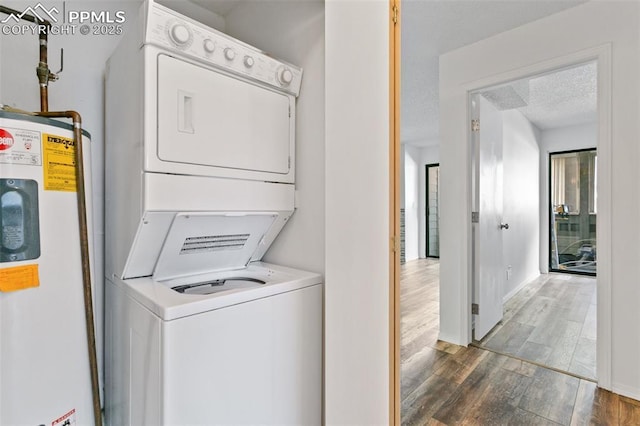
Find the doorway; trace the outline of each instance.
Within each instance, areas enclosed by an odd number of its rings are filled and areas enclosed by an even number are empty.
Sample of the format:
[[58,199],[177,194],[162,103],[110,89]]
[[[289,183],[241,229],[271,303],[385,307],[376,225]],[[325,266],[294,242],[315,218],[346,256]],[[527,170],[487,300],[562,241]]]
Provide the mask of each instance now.
[[425,167],[425,179],[426,195],[425,193],[426,204],[425,208],[426,214],[425,218],[426,222],[425,231],[426,229],[425,242],[426,246],[425,253],[425,257],[439,258],[440,233],[439,228],[440,215],[439,210],[439,183],[440,169],[439,164],[427,164]]
[[[439,287],[440,301],[438,341],[466,345],[472,340],[471,325],[471,257],[469,172],[468,165],[470,161],[468,144],[466,144],[468,111],[466,105],[467,93],[480,87],[487,87],[501,81],[532,74],[548,69],[556,68],[609,54],[607,47],[568,55],[564,52],[554,55],[552,60],[546,56],[529,54],[527,49],[517,49],[497,59],[496,66],[489,65],[494,61],[481,61],[476,65],[465,63],[478,60],[474,51],[464,55],[453,52],[442,56],[424,67],[440,73],[440,120],[435,119],[433,114],[407,114],[403,104],[403,140],[431,139],[431,133],[418,133],[412,125],[414,120],[425,122],[425,128],[438,130],[439,156],[438,160],[442,165],[442,204],[444,215],[441,219],[442,232],[445,236],[439,248],[441,253],[443,286]],[[421,93],[413,85],[402,83],[403,99],[413,99],[412,94]],[[514,65],[504,68],[503,58],[513,58]],[[411,6],[425,2],[407,2],[404,10],[408,11]],[[406,13],[402,15],[404,20],[419,14]],[[483,57],[491,57],[491,52],[484,52]],[[460,29],[452,22],[448,27]],[[455,14],[457,21],[461,10],[457,10]],[[403,56],[410,50],[403,47]],[[487,5],[483,5],[483,13],[490,14],[485,10]],[[425,52],[424,46],[420,44],[420,51]],[[608,164],[608,158],[604,158],[604,165]],[[437,16],[431,9],[430,16]],[[606,157],[607,150],[605,145],[603,151]],[[603,181],[609,181],[605,173]],[[545,263],[549,256],[544,253]],[[601,114],[606,116],[606,111],[602,110]],[[497,68],[495,75],[490,72]],[[607,70],[605,62],[602,67]]]
[[[594,277],[579,277],[557,273],[564,272],[595,276],[596,189],[597,165],[596,150],[580,148],[585,145],[596,146],[598,137],[597,84],[597,62],[592,61],[476,90],[470,94],[470,109],[473,115],[471,138],[473,154],[472,169],[473,205],[473,336],[476,344],[487,349],[590,380],[596,379],[596,281]],[[548,217],[549,227],[542,225]]]

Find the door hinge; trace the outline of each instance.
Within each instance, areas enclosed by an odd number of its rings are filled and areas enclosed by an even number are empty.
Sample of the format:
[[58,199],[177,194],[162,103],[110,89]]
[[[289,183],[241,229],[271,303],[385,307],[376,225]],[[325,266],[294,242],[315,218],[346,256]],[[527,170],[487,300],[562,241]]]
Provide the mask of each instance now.
[[476,303],[472,303],[471,308],[472,314],[478,315],[479,313],[479,305]]
[[398,24],[398,18],[399,10],[397,5],[393,5],[392,10],[392,20],[395,26],[396,25]]
[[291,168],[291,158],[289,155],[288,160],[288,170],[292,169]]
[[480,131],[480,120],[478,119],[475,119],[471,120],[471,128],[472,132],[476,132]]
[[479,223],[479,212],[471,212],[471,222],[474,223]]
[[395,253],[400,251],[399,250],[398,237],[394,235],[390,239],[391,250]]

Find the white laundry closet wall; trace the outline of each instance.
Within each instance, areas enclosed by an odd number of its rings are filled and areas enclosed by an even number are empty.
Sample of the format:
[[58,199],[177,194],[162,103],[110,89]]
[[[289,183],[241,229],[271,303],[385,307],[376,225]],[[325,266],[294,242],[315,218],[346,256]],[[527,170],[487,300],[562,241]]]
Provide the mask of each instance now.
[[389,193],[389,3],[385,1],[357,1],[327,0],[325,4],[326,46],[325,82],[326,88],[326,231],[325,272],[325,424],[381,425],[389,423],[390,360],[389,355]]
[[255,46],[283,60],[303,68],[302,84],[296,110],[296,211],[265,256],[266,261],[321,273],[324,273],[325,207],[324,191],[325,185],[324,160],[325,156],[324,117],[324,1],[284,2],[250,2],[241,2],[225,16],[226,30],[230,35]]

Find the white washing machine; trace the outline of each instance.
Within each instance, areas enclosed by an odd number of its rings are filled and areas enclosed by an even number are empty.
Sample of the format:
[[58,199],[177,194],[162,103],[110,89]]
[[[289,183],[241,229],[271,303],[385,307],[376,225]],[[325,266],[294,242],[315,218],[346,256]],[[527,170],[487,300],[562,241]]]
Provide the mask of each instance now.
[[321,418],[321,309],[322,288],[319,275],[257,262],[240,271],[220,272],[162,282],[147,277],[125,280],[114,280],[107,285],[107,302],[110,306],[108,344],[111,353],[107,375],[106,420],[110,425],[232,425],[237,424],[318,425]]
[[262,263],[261,259],[295,210],[295,101],[300,89],[302,70],[150,1],[143,3],[139,19],[140,32],[127,35],[108,62],[106,80],[106,345],[106,421],[114,425],[320,424],[322,377],[322,278],[318,274]]

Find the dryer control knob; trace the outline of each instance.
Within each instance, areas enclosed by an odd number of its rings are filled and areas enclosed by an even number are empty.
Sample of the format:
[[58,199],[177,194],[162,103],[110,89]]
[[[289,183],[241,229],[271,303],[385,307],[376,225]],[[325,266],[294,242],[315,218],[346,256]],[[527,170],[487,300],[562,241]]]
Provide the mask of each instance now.
[[245,56],[244,59],[244,65],[248,68],[252,68],[254,64],[254,59],[250,56]]
[[175,44],[179,46],[183,46],[187,44],[191,39],[191,33],[189,29],[185,25],[181,24],[176,24],[171,27],[169,32],[170,38]]
[[205,39],[203,43],[203,47],[206,52],[209,53],[213,53],[215,49],[215,43],[210,39]]
[[279,83],[283,86],[288,86],[293,80],[293,75],[292,71],[288,68],[282,68],[278,69],[277,75],[277,79]]
[[231,61],[235,59],[235,55],[236,55],[235,51],[231,48],[225,48],[224,51],[224,55],[226,59]]

